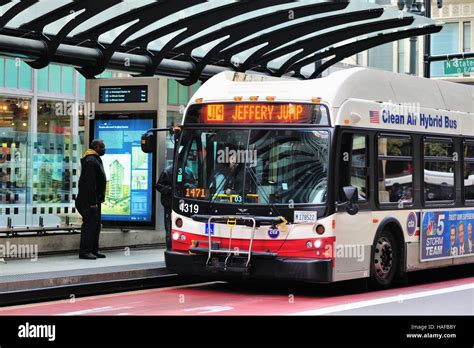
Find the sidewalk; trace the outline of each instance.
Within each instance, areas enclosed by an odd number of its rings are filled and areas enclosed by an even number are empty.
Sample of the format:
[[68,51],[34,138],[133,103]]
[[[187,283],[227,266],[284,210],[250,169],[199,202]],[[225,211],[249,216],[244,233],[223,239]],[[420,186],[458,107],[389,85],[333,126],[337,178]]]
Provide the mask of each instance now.
[[164,249],[131,249],[127,252],[123,250],[106,251],[107,259],[85,260],[79,259],[77,254],[46,256],[41,256],[35,261],[28,259],[8,259],[6,264],[0,263],[0,295],[10,293],[35,290],[53,289],[58,287],[93,284],[104,282],[139,279],[171,275],[165,268],[164,257]]

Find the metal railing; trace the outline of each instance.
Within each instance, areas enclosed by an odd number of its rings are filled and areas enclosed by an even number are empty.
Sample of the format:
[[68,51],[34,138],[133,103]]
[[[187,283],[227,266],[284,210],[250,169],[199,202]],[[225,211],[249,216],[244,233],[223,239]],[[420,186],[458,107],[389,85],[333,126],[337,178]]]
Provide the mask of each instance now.
[[22,225],[12,226],[12,220],[9,216],[7,219],[7,227],[0,227],[0,234],[4,234],[7,237],[16,237],[20,235],[28,235],[35,234],[38,236],[43,236],[51,234],[76,233],[80,231],[81,226],[77,225],[70,224],[70,220],[68,216],[66,216],[66,220],[64,225],[56,224],[58,225],[45,225],[43,217],[39,216],[39,224],[36,226],[30,226]]

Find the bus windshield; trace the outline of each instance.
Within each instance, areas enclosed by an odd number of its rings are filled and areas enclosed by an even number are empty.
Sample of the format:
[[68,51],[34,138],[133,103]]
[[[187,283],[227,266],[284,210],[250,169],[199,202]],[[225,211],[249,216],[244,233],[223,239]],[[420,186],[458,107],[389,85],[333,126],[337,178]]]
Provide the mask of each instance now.
[[289,204],[293,203],[322,204],[326,201],[327,191],[329,132],[324,130],[278,129],[254,129],[250,130],[240,129],[184,129],[179,147],[176,178],[176,191],[178,198],[192,199],[219,203],[248,204]]

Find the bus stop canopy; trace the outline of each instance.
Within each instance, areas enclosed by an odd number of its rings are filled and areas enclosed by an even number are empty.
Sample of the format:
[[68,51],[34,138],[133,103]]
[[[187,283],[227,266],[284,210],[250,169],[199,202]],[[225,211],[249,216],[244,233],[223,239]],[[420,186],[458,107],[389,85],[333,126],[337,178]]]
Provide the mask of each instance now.
[[410,14],[389,6],[377,5],[368,0],[211,0],[24,0],[18,1],[0,0],[0,54],[25,59],[33,68],[42,69],[52,62],[74,65],[86,78],[92,78],[107,69],[123,71],[142,76],[163,75],[178,78],[182,84],[189,85],[208,78],[222,70],[252,71],[274,76],[292,76],[304,79],[313,78],[332,65],[348,57],[373,47],[405,38],[439,32],[442,26],[427,18]]

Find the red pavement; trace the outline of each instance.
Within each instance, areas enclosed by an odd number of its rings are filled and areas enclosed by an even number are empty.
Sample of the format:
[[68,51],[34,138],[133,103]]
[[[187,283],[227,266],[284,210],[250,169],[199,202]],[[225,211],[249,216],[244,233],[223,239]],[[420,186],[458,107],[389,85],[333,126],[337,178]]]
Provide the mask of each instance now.
[[253,291],[248,287],[244,290],[234,289],[228,284],[218,282],[148,290],[81,298],[74,301],[67,300],[11,307],[0,308],[0,315],[279,315],[294,314],[299,312],[364,301],[402,295],[407,295],[422,291],[433,290],[474,283],[474,277],[459,279],[387,290],[357,294],[346,294],[334,296],[327,293],[319,295],[317,291],[305,291],[303,295],[297,293],[293,296],[279,292],[275,294],[260,289]]

